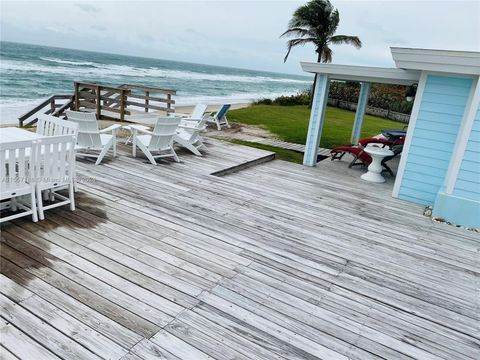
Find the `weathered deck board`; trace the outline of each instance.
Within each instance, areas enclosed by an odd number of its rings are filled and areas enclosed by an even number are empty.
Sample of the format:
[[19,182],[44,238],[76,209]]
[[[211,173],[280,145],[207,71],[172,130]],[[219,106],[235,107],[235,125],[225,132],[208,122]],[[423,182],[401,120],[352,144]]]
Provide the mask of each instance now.
[[480,236],[475,233],[432,222],[422,215],[422,207],[390,198],[391,180],[382,185],[361,182],[358,169],[345,170],[345,163],[321,163],[314,169],[276,160],[219,178],[209,174],[266,156],[261,150],[210,140],[208,155],[199,158],[180,151],[181,163],[164,162],[156,167],[129,155],[130,147],[120,146],[120,156],[98,167],[87,161],[79,161],[78,175],[95,178],[95,182],[80,181],[76,212],[61,208],[46,212],[47,220],[35,224],[24,218],[2,226],[0,293],[2,358],[29,359],[29,353],[39,358],[173,359],[413,359],[474,359],[480,350],[480,335],[478,331]]

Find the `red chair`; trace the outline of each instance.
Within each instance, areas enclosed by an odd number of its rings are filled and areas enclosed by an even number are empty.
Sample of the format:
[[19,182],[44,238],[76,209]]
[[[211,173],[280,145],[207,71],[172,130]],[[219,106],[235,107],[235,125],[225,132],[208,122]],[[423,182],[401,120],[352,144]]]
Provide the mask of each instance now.
[[370,144],[376,144],[370,146],[378,146],[383,148],[387,147],[394,152],[395,155],[384,158],[382,162],[384,169],[394,176],[393,172],[386,163],[393,158],[400,154],[403,148],[404,141],[404,137],[396,137],[395,139],[381,138],[367,138],[359,140],[359,146],[343,146],[337,147],[331,150],[331,160],[341,160],[345,154],[350,154],[353,156],[353,160],[349,163],[348,167],[360,165],[366,167],[373,161],[370,155],[364,151],[365,147]]

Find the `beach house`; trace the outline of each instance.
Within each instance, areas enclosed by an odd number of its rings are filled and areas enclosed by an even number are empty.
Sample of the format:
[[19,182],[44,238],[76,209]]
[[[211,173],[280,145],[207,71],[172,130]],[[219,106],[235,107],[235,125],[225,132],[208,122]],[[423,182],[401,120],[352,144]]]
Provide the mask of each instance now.
[[330,80],[348,80],[361,82],[361,88],[351,138],[358,141],[361,129],[371,83],[418,85],[404,146],[392,193],[393,197],[408,201],[433,207],[433,216],[441,218],[452,223],[469,227],[480,227],[480,80],[480,52],[420,49],[392,47],[391,52],[396,68],[387,68],[311,63],[305,62],[301,64],[304,71],[318,74],[310,120],[304,159],[304,166],[315,166],[324,122]]

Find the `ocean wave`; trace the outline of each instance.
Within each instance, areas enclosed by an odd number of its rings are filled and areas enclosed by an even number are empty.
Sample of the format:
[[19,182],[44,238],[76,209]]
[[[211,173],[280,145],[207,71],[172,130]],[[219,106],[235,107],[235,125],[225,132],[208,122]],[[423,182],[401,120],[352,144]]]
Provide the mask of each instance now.
[[216,105],[225,103],[236,104],[241,104],[254,102],[254,101],[267,98],[272,99],[276,98],[280,96],[287,96],[292,95],[292,92],[279,92],[277,93],[236,93],[228,95],[196,96],[177,96],[175,99],[176,106],[187,106],[194,105],[198,103],[203,103],[209,105]]
[[77,66],[94,66],[97,65],[93,62],[86,61],[84,62],[74,61],[64,60],[56,58],[42,57],[40,57],[41,60],[58,63],[59,64],[65,64]]
[[[310,80],[304,80],[287,78],[262,76],[255,76],[224,74],[219,73],[213,74],[189,71],[170,70],[153,67],[143,68],[125,65],[105,64],[101,64],[90,62],[84,62],[82,67],[80,62],[73,62],[59,59],[55,59],[55,62],[74,65],[74,67],[54,66],[56,67],[30,62],[25,62],[8,60],[0,62],[0,69],[4,72],[30,72],[57,74],[61,74],[80,77],[93,76],[100,78],[111,76],[114,77],[127,76],[155,78],[172,78],[186,80],[197,80],[250,83],[265,83],[269,82],[295,84],[310,84]],[[43,58],[48,59],[52,60],[55,58]]]

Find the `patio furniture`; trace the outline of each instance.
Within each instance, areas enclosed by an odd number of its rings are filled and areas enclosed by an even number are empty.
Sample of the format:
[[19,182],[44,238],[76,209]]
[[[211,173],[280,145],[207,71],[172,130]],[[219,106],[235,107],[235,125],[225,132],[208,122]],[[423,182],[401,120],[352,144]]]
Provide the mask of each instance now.
[[205,104],[197,103],[194,108],[190,114],[180,113],[172,113],[172,116],[177,116],[190,119],[194,119],[198,120],[202,119],[208,106]]
[[[68,120],[78,123],[78,132],[75,149],[77,149],[76,156],[83,157],[92,157],[97,159],[94,165],[99,165],[109,150],[113,147],[113,156],[116,157],[116,132],[122,126],[117,124],[112,125],[99,131],[96,115],[93,113],[80,112],[68,110],[66,112]],[[89,152],[94,150],[94,153]]]
[[[153,131],[145,130],[143,126],[135,125],[129,125],[133,131],[133,146],[132,151],[133,157],[136,157],[136,147],[138,146],[146,156],[151,163],[155,165],[157,164],[156,159],[160,158],[173,157],[176,162],[180,161],[173,147],[173,143],[176,132],[180,123],[180,118],[172,117],[159,117],[154,127]],[[159,154],[153,156],[152,152],[158,152]]]
[[385,178],[381,175],[382,169],[382,163],[384,158],[394,155],[393,151],[387,149],[374,146],[368,146],[363,150],[368,154],[369,154],[372,160],[368,168],[368,172],[362,175],[361,178],[363,180],[377,183],[381,183],[385,182]]
[[44,136],[65,135],[74,135],[76,138],[78,131],[78,125],[77,123],[49,115],[41,114],[38,118],[36,129],[36,133]]
[[0,143],[20,141],[25,141],[29,140],[31,141],[39,139],[45,136],[44,135],[29,131],[20,128],[14,127],[8,127],[4,128],[1,128],[0,135]]
[[[35,180],[36,196],[38,203],[38,212],[40,221],[44,219],[44,211],[53,208],[65,205],[70,204],[70,210],[75,210],[74,193],[75,153],[74,146],[76,138],[72,135],[62,135],[58,136],[51,136],[38,139],[35,156]],[[53,201],[58,199],[62,201],[56,203],[43,206],[42,192],[49,190],[49,199]],[[68,197],[59,194],[55,191],[67,187],[68,189]]]
[[[23,216],[32,215],[33,222],[37,222],[38,218],[36,205],[35,184],[34,180],[35,156],[30,155],[36,153],[36,142],[31,140],[4,142],[3,135],[0,144],[0,182],[0,200],[10,200],[1,208],[9,208],[13,211],[20,209],[25,211],[0,218],[0,223],[12,220]],[[24,204],[21,197],[28,196],[30,204]]]
[[181,123],[176,131],[174,138],[174,142],[188,149],[194,154],[198,156],[202,156],[201,152],[198,150],[206,146],[202,143],[202,139],[200,133],[205,130],[207,118],[205,117],[197,122],[188,122],[185,124]]
[[207,118],[207,122],[216,124],[218,130],[221,130],[223,125],[224,126],[230,129],[230,125],[226,116],[227,113],[231,106],[231,104],[224,104],[216,114]]
[[397,141],[398,140],[406,137],[406,130],[407,126],[406,126],[402,129],[382,129],[381,131],[382,135],[389,139],[393,141]]
[[[363,166],[368,166],[372,161],[371,156],[365,152],[365,147],[373,145],[382,148],[393,150],[394,154],[392,158],[401,153],[404,142],[404,137],[393,139],[381,137],[375,137],[371,138],[366,138],[359,140],[358,146],[343,146],[337,147],[331,150],[331,160],[341,160],[345,154],[350,154],[353,156],[353,160],[348,165],[349,168],[360,165]],[[382,166],[394,177],[393,171],[385,163],[392,159],[388,157],[382,162]]]

